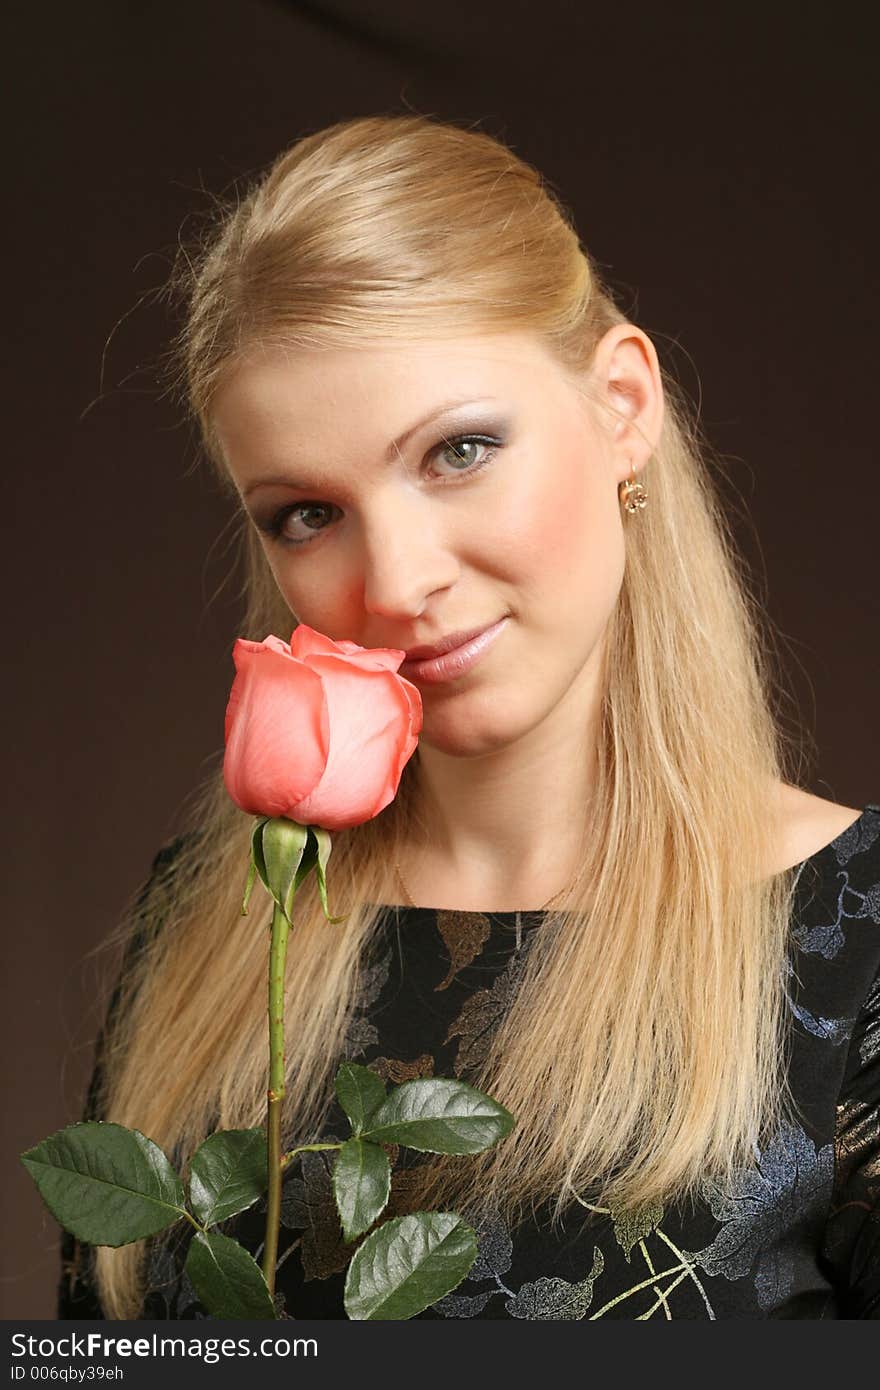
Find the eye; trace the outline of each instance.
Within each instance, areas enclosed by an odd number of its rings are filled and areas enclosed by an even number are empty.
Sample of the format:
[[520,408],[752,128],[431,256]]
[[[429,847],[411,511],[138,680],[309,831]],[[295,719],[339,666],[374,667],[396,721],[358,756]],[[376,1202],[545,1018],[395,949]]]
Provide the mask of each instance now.
[[[310,500],[286,505],[277,512],[265,523],[257,523],[260,529],[284,546],[297,547],[308,544],[327,528],[326,517],[339,509],[328,503]],[[478,434],[468,434],[445,439],[429,451],[427,457],[443,459],[454,466],[452,473],[435,475],[443,485],[453,484],[460,478],[467,480],[487,467],[493,460],[498,448],[503,447],[504,441],[500,438]],[[301,520],[309,534],[292,536],[286,530],[289,519],[294,518]]]
[[[461,475],[470,476],[479,471],[491,462],[497,448],[502,446],[502,440],[488,436],[478,435],[462,435],[449,440],[445,440],[432,451],[432,455],[454,461],[454,473]],[[473,451],[489,450],[481,455]]]
[[282,534],[289,518],[298,514],[303,518],[305,526],[316,535],[326,528],[322,525],[312,526],[310,518],[316,514],[327,514],[335,509],[329,504],[314,502],[290,504],[280,510],[261,528],[283,545],[296,546],[307,544],[312,537],[308,536],[293,537],[287,534]]

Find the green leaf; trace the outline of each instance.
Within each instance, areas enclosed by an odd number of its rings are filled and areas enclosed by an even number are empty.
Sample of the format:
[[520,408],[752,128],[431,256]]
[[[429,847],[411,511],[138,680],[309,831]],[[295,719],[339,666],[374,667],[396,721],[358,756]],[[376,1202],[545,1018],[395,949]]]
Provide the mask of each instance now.
[[361,1244],[350,1263],[345,1284],[344,1305],[349,1318],[355,1320],[403,1320],[411,1318],[454,1289],[467,1275],[477,1256],[476,1232],[455,1213],[435,1212],[409,1215],[386,1221]]
[[330,833],[322,827],[312,825],[310,830],[317,846],[317,859],[316,868],[319,892],[325,916],[331,924],[337,924],[346,920],[349,913],[334,917],[330,915],[327,895],[326,880],[326,867],[332,848],[332,843]]
[[337,1097],[341,1106],[351,1122],[354,1133],[358,1136],[369,1122],[372,1116],[385,1099],[386,1095],[385,1087],[380,1077],[367,1067],[351,1063],[343,1063],[337,1071],[334,1083]]
[[121,1246],[159,1232],[185,1215],[183,1184],[159,1146],[138,1131],[103,1121],[85,1121],[63,1128],[19,1156],[56,1220],[79,1239],[94,1245]]
[[221,1319],[275,1319],[274,1304],[261,1269],[251,1255],[235,1240],[219,1233],[197,1231],[190,1242],[185,1269],[201,1302],[210,1313]]
[[463,1082],[442,1078],[423,1078],[407,1082],[392,1090],[373,1116],[361,1137],[382,1143],[398,1143],[420,1151],[450,1154],[470,1154],[482,1151],[509,1133],[514,1123],[513,1116],[494,1100]]
[[285,914],[288,921],[292,923],[293,903],[298,883],[298,873],[308,840],[308,828],[284,817],[274,817],[263,822],[260,834],[260,858],[256,859],[258,870],[269,893]]
[[349,1243],[369,1228],[385,1208],[389,1198],[391,1169],[387,1154],[379,1145],[352,1138],[341,1145],[334,1167],[333,1176],[333,1189],[345,1240]]
[[266,1134],[261,1128],[214,1132],[200,1145],[191,1162],[189,1180],[190,1209],[203,1225],[213,1225],[250,1207],[261,1197],[268,1184],[268,1160]]

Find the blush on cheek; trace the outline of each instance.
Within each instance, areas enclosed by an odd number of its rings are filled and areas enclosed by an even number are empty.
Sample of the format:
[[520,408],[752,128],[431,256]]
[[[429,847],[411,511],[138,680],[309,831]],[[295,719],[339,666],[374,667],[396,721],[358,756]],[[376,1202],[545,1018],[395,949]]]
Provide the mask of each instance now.
[[608,615],[616,600],[622,582],[625,553],[620,510],[615,489],[604,470],[584,458],[583,444],[569,449],[564,460],[560,460],[551,508],[544,497],[534,509],[536,521],[533,542],[536,556],[540,551],[541,582],[546,592],[553,590],[559,611],[591,612],[597,619]]
[[609,523],[614,521],[613,508],[609,508],[606,491],[597,473],[584,458],[583,443],[576,447],[570,444],[556,459],[552,487],[546,486],[546,482],[535,490],[533,503],[528,512],[532,519],[530,537],[536,546],[540,546],[546,564],[555,567],[570,567],[572,563],[584,563],[585,552],[594,553],[602,549],[609,533]]

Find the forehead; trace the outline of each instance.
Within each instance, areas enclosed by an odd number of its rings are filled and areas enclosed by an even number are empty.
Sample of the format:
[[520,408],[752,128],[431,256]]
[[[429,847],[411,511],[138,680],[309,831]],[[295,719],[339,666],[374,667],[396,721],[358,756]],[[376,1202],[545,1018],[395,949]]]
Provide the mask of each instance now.
[[510,334],[388,344],[368,343],[359,347],[291,351],[275,348],[253,353],[233,369],[217,389],[210,410],[211,423],[227,453],[236,451],[246,438],[253,444],[256,436],[276,436],[288,430],[313,435],[354,425],[360,429],[375,422],[387,443],[388,430],[404,429],[420,411],[445,405],[447,400],[528,395],[564,378],[561,369],[541,344],[529,336]]

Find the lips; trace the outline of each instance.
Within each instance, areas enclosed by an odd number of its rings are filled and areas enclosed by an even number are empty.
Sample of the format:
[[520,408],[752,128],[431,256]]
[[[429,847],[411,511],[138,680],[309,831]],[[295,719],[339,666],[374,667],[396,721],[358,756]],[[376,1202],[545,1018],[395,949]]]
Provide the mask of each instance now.
[[424,686],[456,681],[481,661],[484,655],[494,644],[509,622],[509,614],[471,636],[463,642],[459,641],[460,634],[450,634],[446,640],[454,640],[459,643],[439,655],[418,659],[404,660],[397,672],[400,676]]
[[463,645],[491,627],[497,620],[492,623],[486,624],[479,627],[455,632],[448,635],[435,644],[431,645],[418,645],[406,650],[406,661],[422,660],[436,657]]

